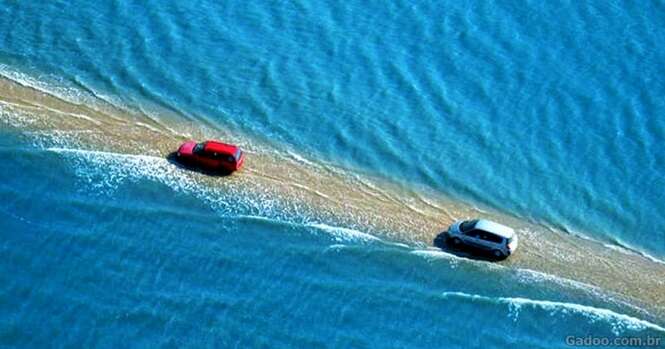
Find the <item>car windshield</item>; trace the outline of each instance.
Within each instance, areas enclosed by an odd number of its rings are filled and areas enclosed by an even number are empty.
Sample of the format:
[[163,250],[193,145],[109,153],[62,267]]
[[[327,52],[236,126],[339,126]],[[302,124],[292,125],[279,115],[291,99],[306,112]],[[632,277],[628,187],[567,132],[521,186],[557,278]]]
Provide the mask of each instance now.
[[197,143],[193,150],[193,153],[198,154],[203,154],[203,152],[205,145],[204,143]]
[[473,229],[478,221],[479,220],[471,220],[469,221],[465,221],[460,224],[460,230],[463,232],[467,232]]

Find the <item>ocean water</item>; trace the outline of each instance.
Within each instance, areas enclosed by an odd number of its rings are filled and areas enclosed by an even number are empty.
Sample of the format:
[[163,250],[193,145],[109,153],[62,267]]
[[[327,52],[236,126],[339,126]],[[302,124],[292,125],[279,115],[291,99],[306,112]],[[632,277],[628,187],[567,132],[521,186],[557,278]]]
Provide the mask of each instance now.
[[[13,2],[0,3],[0,200],[0,250],[0,344],[15,347],[75,346],[256,347],[563,347],[567,336],[665,338],[665,189],[664,115],[665,8],[662,2],[401,2],[319,1],[254,4],[243,2]],[[458,257],[431,247],[432,238],[452,220],[484,214],[515,226],[523,238],[522,250],[502,264]],[[189,137],[227,139],[248,149],[247,169],[229,178],[210,178],[176,168],[164,156]]]

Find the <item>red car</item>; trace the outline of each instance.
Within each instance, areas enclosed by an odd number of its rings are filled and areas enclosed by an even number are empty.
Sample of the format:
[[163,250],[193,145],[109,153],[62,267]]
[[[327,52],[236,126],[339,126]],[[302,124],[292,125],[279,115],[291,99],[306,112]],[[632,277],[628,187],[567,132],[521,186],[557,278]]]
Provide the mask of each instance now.
[[187,141],[180,146],[176,154],[178,158],[181,162],[207,169],[205,170],[232,172],[238,170],[242,167],[244,160],[244,153],[237,146],[216,141],[210,140],[198,144],[194,141]]

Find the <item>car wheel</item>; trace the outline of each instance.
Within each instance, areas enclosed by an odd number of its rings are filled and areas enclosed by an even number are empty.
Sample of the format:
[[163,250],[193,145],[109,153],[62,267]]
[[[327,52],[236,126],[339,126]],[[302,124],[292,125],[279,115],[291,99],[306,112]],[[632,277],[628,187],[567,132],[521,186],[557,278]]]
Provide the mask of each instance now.
[[505,257],[503,253],[499,250],[493,250],[493,253],[494,257],[498,258],[502,258]]

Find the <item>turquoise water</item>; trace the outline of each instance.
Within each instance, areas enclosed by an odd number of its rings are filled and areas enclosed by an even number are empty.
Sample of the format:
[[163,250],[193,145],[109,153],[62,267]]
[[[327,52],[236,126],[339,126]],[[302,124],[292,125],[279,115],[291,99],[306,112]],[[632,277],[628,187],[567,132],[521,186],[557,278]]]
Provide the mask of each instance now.
[[[67,87],[59,92],[74,98],[83,93],[128,110],[165,110],[190,124],[213,126],[250,136],[277,149],[345,167],[349,172],[373,175],[432,190],[469,203],[615,245],[623,245],[663,260],[665,249],[664,153],[661,142],[665,139],[662,64],[665,59],[665,13],[662,2],[479,3],[445,2],[292,2],[253,4],[242,2],[108,2],[100,4],[77,1],[66,3],[7,2],[0,5],[0,59],[5,71],[20,71],[34,80]],[[309,225],[273,220],[279,212],[238,202],[232,195],[215,198],[176,190],[173,183],[134,173],[118,172],[39,144],[27,135],[8,130],[2,132],[0,186],[2,235],[0,344],[41,347],[54,342],[63,346],[190,346],[481,347],[565,347],[565,335],[663,335],[665,321],[606,299],[585,287],[537,274],[445,257],[382,239]]]

